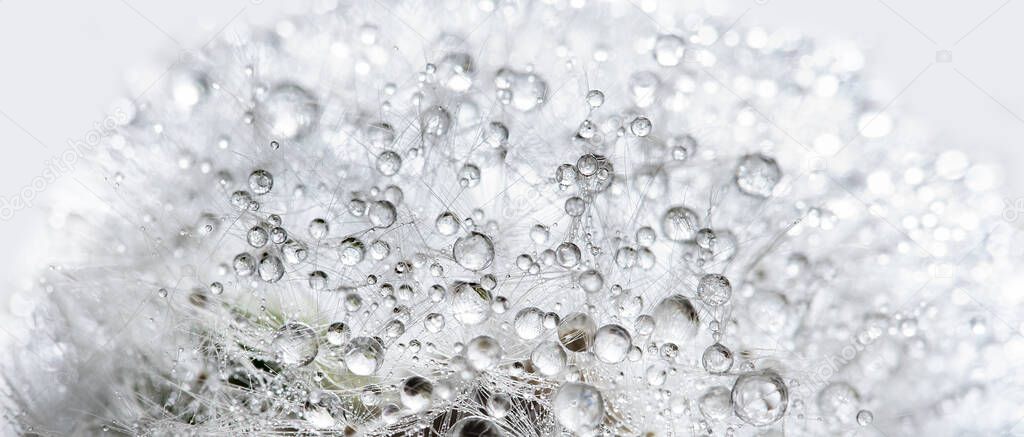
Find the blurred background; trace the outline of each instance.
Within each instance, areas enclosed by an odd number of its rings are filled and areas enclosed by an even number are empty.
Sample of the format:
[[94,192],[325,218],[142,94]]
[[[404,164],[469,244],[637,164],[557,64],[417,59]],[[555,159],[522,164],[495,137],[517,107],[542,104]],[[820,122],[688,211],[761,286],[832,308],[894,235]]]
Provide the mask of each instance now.
[[[34,270],[48,261],[39,241],[46,237],[46,208],[38,206],[48,200],[62,204],[89,199],[53,197],[77,186],[74,168],[55,168],[54,161],[73,144],[88,144],[109,125],[110,103],[134,93],[124,83],[144,76],[159,84],[159,73],[170,63],[218,36],[230,36],[234,26],[270,24],[283,14],[308,10],[310,1],[262,0],[177,0],[114,0],[47,2],[28,0],[0,0],[0,51],[3,55],[0,85],[0,237],[8,249],[0,253],[0,345],[10,342],[22,325],[16,322],[27,315],[34,297],[26,291]],[[929,0],[733,0],[716,5],[741,27],[789,28],[801,31],[823,41],[850,41],[865,50],[867,75],[875,79],[869,89],[880,104],[927,127],[935,137],[934,150],[964,149],[977,161],[991,162],[1003,170],[1006,202],[1024,215],[1024,182],[1024,174],[1013,167],[1024,162],[1020,139],[1024,132],[1024,66],[1017,43],[1024,40],[1024,3],[1007,0],[937,1]],[[23,193],[31,193],[31,204],[13,206],[9,201]],[[650,8],[651,0],[630,0],[637,8]],[[47,183],[33,187],[42,177]]]

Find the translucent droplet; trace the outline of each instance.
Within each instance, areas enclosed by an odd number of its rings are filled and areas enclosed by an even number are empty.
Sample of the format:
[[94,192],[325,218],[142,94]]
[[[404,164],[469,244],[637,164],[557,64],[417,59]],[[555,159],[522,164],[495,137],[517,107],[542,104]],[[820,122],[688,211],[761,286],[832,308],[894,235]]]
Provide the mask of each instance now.
[[273,177],[269,172],[259,169],[254,171],[249,175],[248,182],[249,186],[253,193],[260,195],[267,194],[272,190],[274,181]]
[[823,417],[837,419],[841,422],[846,423],[850,422],[857,414],[860,409],[860,397],[856,390],[849,384],[845,382],[831,382],[819,392],[816,400],[819,410]]
[[294,367],[300,367],[309,364],[316,358],[318,351],[318,339],[314,330],[306,324],[295,322],[291,322],[282,326],[277,330],[271,343],[271,347],[275,354],[276,359],[285,366]]
[[492,337],[484,335],[473,338],[466,346],[466,356],[467,364],[473,369],[477,371],[483,371],[488,370],[498,365],[504,354],[503,350],[499,342]]
[[354,237],[347,237],[340,243],[339,248],[340,260],[343,265],[350,266],[355,266],[364,259],[365,251],[363,242]]
[[772,424],[783,417],[788,407],[788,389],[779,375],[771,370],[752,372],[741,375],[736,381],[731,392],[731,396],[735,414],[743,421],[755,426],[764,426]]
[[767,156],[760,154],[744,155],[740,160],[735,173],[735,179],[737,187],[744,193],[755,197],[766,198],[770,196],[776,185],[781,179],[781,171],[775,160]]
[[265,122],[271,136],[278,139],[295,140],[300,140],[315,130],[319,121],[321,110],[320,106],[315,97],[298,85],[284,83],[277,85],[260,104],[259,109],[260,118]]
[[567,316],[558,324],[558,336],[559,340],[566,349],[575,352],[582,352],[588,350],[593,343],[597,328],[595,322],[587,315],[583,313],[574,313]]
[[636,117],[630,124],[630,131],[636,136],[640,137],[644,137],[648,136],[651,132],[653,127],[651,122],[648,118],[644,117]]
[[535,307],[527,307],[518,312],[514,320],[514,328],[517,335],[524,340],[531,340],[539,337],[545,331],[544,322],[544,317],[545,313],[541,310]]
[[376,168],[383,176],[392,176],[398,173],[401,168],[402,162],[402,157],[396,152],[390,150],[386,150],[378,154],[376,161]]
[[580,262],[582,254],[579,248],[576,244],[569,242],[564,242],[559,245],[556,250],[556,259],[559,265],[566,268],[574,267]]
[[558,374],[565,368],[567,357],[562,347],[558,342],[550,341],[544,341],[537,344],[531,354],[531,361],[536,369],[541,375],[548,376],[553,376]]
[[448,437],[504,437],[504,434],[499,426],[495,424],[492,420],[483,417],[472,416],[461,419],[452,426],[448,433]]
[[858,424],[862,426],[866,426],[870,425],[873,421],[873,413],[868,410],[860,410],[857,414],[856,419]]
[[476,232],[471,232],[465,236],[458,238],[453,246],[453,257],[457,263],[466,269],[476,271],[485,269],[492,263],[494,256],[494,247],[490,238],[483,234]]
[[601,107],[604,103],[605,99],[605,96],[603,92],[599,90],[589,90],[586,96],[586,101],[589,106],[594,109]]
[[699,409],[706,418],[713,420],[723,420],[731,415],[733,408],[732,404],[731,393],[728,388],[720,386],[716,386],[708,389],[699,399]]
[[439,215],[435,221],[435,228],[441,235],[448,236],[454,235],[459,229],[459,222],[455,214],[449,211],[445,211]]
[[552,410],[559,423],[566,429],[572,432],[580,434],[586,434],[598,427],[604,419],[604,406],[601,392],[593,386],[585,384],[568,382],[564,384],[559,388],[552,401]]
[[679,65],[685,54],[685,41],[676,35],[664,34],[658,36],[655,42],[654,50],[653,54],[656,61],[659,65],[666,67],[671,67]]
[[691,210],[682,206],[675,206],[667,209],[662,219],[662,230],[667,239],[674,241],[684,241],[693,239],[696,233],[699,229],[699,222],[696,214]]
[[269,253],[264,253],[260,259],[258,267],[258,273],[261,279],[269,283],[274,283],[279,281],[284,275],[284,267],[280,259],[276,256]]
[[495,84],[500,95],[504,94],[508,98],[502,99],[519,111],[526,112],[536,109],[544,103],[547,97],[547,83],[539,75],[529,72],[521,72],[507,68],[500,68],[496,74],[495,79]]
[[349,344],[348,349],[344,356],[344,360],[347,368],[351,373],[361,376],[366,376],[371,375],[377,372],[383,363],[384,357],[384,346],[380,340],[376,338],[364,337],[358,337],[353,339]]
[[631,335],[623,326],[613,324],[603,326],[597,330],[594,340],[593,351],[596,357],[603,362],[613,364],[623,361],[632,345]]
[[486,405],[486,409],[489,416],[500,419],[506,416],[512,408],[512,401],[508,394],[502,393],[493,393],[487,400]]
[[340,322],[336,322],[329,325],[326,331],[325,338],[330,345],[337,346],[341,346],[349,341],[351,334],[351,329],[344,323]]
[[707,348],[702,355],[702,363],[705,370],[713,374],[723,374],[728,372],[732,367],[734,360],[732,352],[726,347],[718,343],[714,343]]
[[655,326],[653,336],[656,340],[684,344],[696,335],[699,327],[699,316],[690,300],[679,294],[666,297],[653,308],[652,315]]
[[453,316],[457,321],[466,325],[477,325],[487,320],[491,316],[493,300],[492,294],[487,290],[477,284],[463,282],[455,286],[452,292],[452,297],[451,308]]
[[381,228],[387,228],[394,224],[397,218],[397,212],[395,207],[391,202],[384,200],[372,202],[369,209],[368,214],[369,221],[374,227]]
[[718,274],[706,274],[700,278],[697,289],[697,296],[701,301],[710,306],[719,306],[728,302],[732,294],[732,288],[730,282],[725,276]]
[[433,384],[425,378],[418,376],[413,376],[403,380],[400,391],[400,399],[403,406],[414,412],[418,412],[423,411],[430,407],[433,393]]

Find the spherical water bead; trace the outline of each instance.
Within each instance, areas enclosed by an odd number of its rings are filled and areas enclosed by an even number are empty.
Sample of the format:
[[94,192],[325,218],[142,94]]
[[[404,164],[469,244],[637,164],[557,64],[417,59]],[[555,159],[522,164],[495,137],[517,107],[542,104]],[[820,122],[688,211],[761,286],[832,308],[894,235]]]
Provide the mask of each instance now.
[[603,288],[604,282],[603,276],[600,272],[591,269],[580,273],[577,279],[581,287],[586,293],[590,294],[598,292]]
[[531,340],[537,338],[545,331],[544,322],[544,317],[545,313],[536,307],[525,307],[516,314],[513,325],[516,333],[519,337],[525,340]]
[[719,306],[728,302],[732,294],[732,289],[729,281],[724,275],[711,273],[712,274],[706,274],[700,278],[697,289],[697,296],[701,301],[710,306]]
[[568,187],[573,185],[577,182],[578,173],[575,167],[570,164],[562,164],[556,169],[555,176],[555,180],[563,187]]
[[281,244],[288,240],[288,235],[287,231],[283,228],[279,227],[273,227],[270,232],[270,241],[276,244]]
[[276,283],[284,276],[284,267],[280,259],[276,256],[269,253],[264,253],[260,258],[258,266],[258,273],[260,278],[264,281],[270,283]]
[[482,270],[491,265],[494,257],[494,246],[489,236],[476,232],[471,232],[466,235],[457,239],[453,247],[453,257],[456,262],[463,267],[469,270],[477,271]]
[[496,121],[492,121],[486,125],[483,134],[484,143],[494,148],[506,147],[509,137],[509,131],[505,124]]
[[531,227],[530,232],[530,237],[532,241],[536,244],[540,245],[546,243],[549,237],[549,231],[547,227],[543,225],[538,224]]
[[731,393],[728,388],[721,386],[710,387],[700,398],[698,406],[701,413],[707,418],[711,420],[723,420],[730,416],[733,410]]
[[396,152],[390,150],[386,150],[378,154],[376,161],[376,168],[383,176],[392,176],[398,173],[401,168],[402,162],[402,157]]
[[567,360],[567,356],[561,345],[557,342],[551,341],[541,341],[533,350],[530,357],[531,361],[538,372],[544,376],[554,376],[561,372],[565,367]]
[[502,393],[493,393],[487,400],[486,405],[486,409],[489,416],[499,419],[505,417],[512,408],[512,401],[508,394]]
[[449,131],[452,121],[450,113],[444,108],[440,106],[432,106],[424,111],[420,117],[420,128],[423,139],[430,142],[434,142],[445,136]]
[[563,242],[557,247],[555,252],[557,261],[560,266],[567,268],[574,267],[581,261],[582,254],[578,246],[571,242]]
[[591,317],[583,313],[574,313],[567,316],[559,323],[557,332],[558,338],[562,345],[567,349],[574,352],[582,352],[588,350],[593,343],[597,328],[596,324]]
[[320,218],[316,218],[311,221],[308,226],[308,231],[311,237],[315,239],[321,239],[326,238],[329,234],[329,225],[324,219]]
[[466,357],[467,363],[473,370],[480,371],[488,370],[498,365],[504,354],[503,350],[499,342],[492,337],[484,335],[476,337],[469,341],[466,346]]
[[685,161],[696,155],[698,143],[696,139],[690,135],[679,135],[671,138],[667,141],[666,145],[672,159],[678,161]]
[[577,217],[581,216],[585,213],[587,204],[584,200],[576,196],[574,196],[567,199],[564,204],[564,210],[569,216],[573,217]]
[[379,149],[390,147],[396,138],[395,129],[389,123],[383,122],[375,122],[367,125],[363,131],[367,143],[373,147]]
[[623,326],[613,324],[603,326],[597,330],[594,341],[593,350],[594,354],[600,361],[611,364],[615,364],[624,360],[632,345],[632,339],[630,334]]
[[246,237],[247,243],[251,246],[255,248],[259,248],[264,246],[268,243],[269,239],[269,235],[267,231],[263,227],[259,226],[254,226],[247,232]]
[[253,199],[251,194],[247,191],[234,191],[230,197],[230,203],[236,210],[243,211],[256,209],[255,205],[259,206]]
[[505,104],[509,104],[516,109],[523,112],[531,111],[539,107],[545,102],[547,95],[547,83],[539,75],[528,72],[520,72],[507,68],[502,68],[497,71],[494,81],[498,90],[499,100]]
[[274,352],[276,360],[287,367],[300,367],[309,364],[316,358],[318,351],[318,339],[314,330],[306,324],[295,322],[283,324],[276,332],[271,343],[271,348]]
[[646,71],[641,71],[632,74],[628,80],[627,87],[632,102],[639,108],[645,108],[650,106],[657,100],[658,94],[658,90],[661,84],[660,78],[652,72]]
[[438,333],[444,328],[445,324],[445,319],[443,315],[436,313],[431,313],[426,316],[424,320],[424,326],[429,332],[434,333]]
[[588,119],[581,122],[576,132],[577,136],[583,139],[590,139],[594,137],[598,134],[599,130],[598,126],[591,120]]
[[237,276],[243,277],[248,276],[254,273],[256,268],[256,263],[251,254],[243,253],[238,255],[233,259],[232,266],[234,271]]
[[354,237],[346,237],[339,245],[339,258],[342,264],[346,266],[353,266],[364,260],[365,250],[363,242]]
[[868,410],[860,410],[856,416],[856,420],[858,424],[862,426],[866,426],[870,425],[873,421],[874,417],[872,412]]
[[593,109],[597,109],[603,105],[605,100],[605,96],[603,92],[599,90],[589,90],[586,96],[586,101],[589,106]]
[[630,130],[635,136],[640,137],[646,137],[651,133],[652,129],[652,123],[648,118],[644,117],[636,117],[630,124]]
[[673,67],[679,65],[685,55],[686,45],[684,40],[679,36],[667,34],[663,34],[658,36],[655,42],[653,53],[655,59],[658,64],[665,67]]
[[698,313],[689,299],[681,295],[676,294],[668,297],[659,302],[654,308],[651,315],[655,325],[653,337],[656,341],[672,342],[678,344],[684,344],[696,335],[700,323]]
[[653,228],[648,226],[644,226],[637,229],[635,237],[638,244],[644,246],[649,246],[655,242],[656,238],[656,234]]
[[751,154],[744,156],[740,159],[735,171],[735,183],[741,192],[755,197],[764,198],[771,196],[774,188],[782,178],[781,170],[774,159],[762,154]]
[[321,113],[321,107],[314,96],[298,85],[285,83],[277,85],[260,104],[258,110],[260,118],[266,125],[271,136],[275,138],[289,140],[299,140],[307,136],[316,129]]
[[589,154],[585,154],[580,157],[577,162],[575,167],[579,174],[585,176],[592,176],[598,172],[600,165],[597,155]]
[[772,424],[783,417],[788,407],[788,389],[779,375],[771,370],[744,373],[736,381],[731,392],[732,402],[735,414],[746,423],[756,426],[764,426]]
[[481,171],[479,167],[473,164],[465,164],[460,169],[458,173],[458,178],[460,186],[467,188],[471,188],[476,186],[480,183],[481,177]]
[[430,407],[432,401],[433,389],[433,384],[425,378],[418,376],[412,376],[403,381],[399,392],[401,404],[413,412],[420,412],[425,410]]
[[793,319],[793,310],[790,306],[787,298],[783,295],[777,292],[765,290],[757,292],[746,301],[748,315],[757,329],[768,334],[780,334],[790,326]]
[[453,52],[445,55],[438,63],[435,75],[440,83],[453,91],[460,92],[464,92],[468,90],[472,87],[475,70],[474,62],[472,56],[466,53],[458,52]]
[[310,273],[308,277],[308,284],[311,290],[320,291],[326,289],[328,281],[328,277],[326,273],[322,271],[317,270]]
[[395,207],[391,202],[384,200],[371,202],[368,213],[368,217],[371,224],[377,228],[386,228],[393,225],[397,218],[397,212]]
[[723,374],[728,372],[732,368],[734,361],[732,351],[719,343],[714,343],[707,348],[702,355],[702,363],[705,370],[712,374]]
[[183,109],[189,109],[206,99],[209,93],[210,86],[208,77],[205,73],[182,68],[174,68],[169,74],[168,84],[171,96],[176,104]]
[[501,428],[490,419],[482,417],[471,416],[461,419],[455,423],[449,431],[446,437],[504,437],[505,435]]
[[816,401],[820,412],[823,417],[838,419],[840,422],[847,423],[854,419],[860,408],[860,396],[852,386],[845,382],[831,382],[819,392]]
[[697,215],[691,209],[681,206],[673,206],[666,210],[662,219],[662,230],[666,238],[673,241],[684,241],[693,239],[700,227]]
[[345,323],[339,322],[334,322],[329,325],[325,334],[325,338],[328,343],[333,346],[340,346],[348,342],[351,337],[351,329]]
[[367,337],[356,337],[350,341],[346,352],[344,356],[344,361],[347,368],[352,374],[360,376],[368,376],[377,372],[383,363],[384,359],[384,346],[380,339]]
[[468,283],[463,282],[456,285],[451,294],[451,309],[453,317],[458,321],[466,325],[476,325],[484,322],[491,316],[492,312],[493,298],[491,292],[485,289],[478,284]]
[[587,434],[599,426],[604,421],[604,406],[601,392],[593,386],[579,383],[568,382],[563,384],[558,390],[551,402],[553,412],[558,421],[566,430],[580,434]]
[[636,249],[627,246],[617,249],[615,257],[615,262],[618,267],[622,269],[627,269],[631,268],[636,264],[638,256]]
[[459,222],[455,214],[449,211],[442,212],[444,213],[439,214],[435,221],[435,228],[439,234],[446,236],[454,235],[459,229]]
[[272,190],[274,181],[273,176],[269,172],[259,169],[254,171],[249,175],[248,182],[250,189],[254,193],[258,195],[268,194]]

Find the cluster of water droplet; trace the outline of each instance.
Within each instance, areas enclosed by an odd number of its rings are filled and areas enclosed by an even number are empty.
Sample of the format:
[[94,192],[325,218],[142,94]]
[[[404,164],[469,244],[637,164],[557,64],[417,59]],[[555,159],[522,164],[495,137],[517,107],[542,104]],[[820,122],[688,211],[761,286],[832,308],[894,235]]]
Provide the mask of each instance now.
[[[989,170],[952,151],[935,158],[916,149],[861,90],[859,53],[847,47],[818,46],[796,34],[727,27],[725,21],[666,3],[635,8],[579,2],[482,2],[457,6],[442,2],[398,2],[396,8],[347,2],[246,35],[243,44],[214,43],[192,64],[174,66],[175,81],[134,108],[135,118],[110,138],[94,161],[99,175],[117,175],[107,195],[116,212],[77,223],[103,238],[99,247],[77,246],[94,264],[60,265],[41,284],[55,291],[55,308],[89,308],[60,326],[80,326],[96,338],[45,352],[56,368],[106,375],[93,380],[61,380],[60,395],[30,393],[85,413],[62,422],[42,416],[32,400],[14,416],[30,432],[111,430],[131,434],[238,434],[516,436],[591,435],[805,435],[920,430],[961,423],[947,411],[983,398],[1006,368],[994,362],[943,363],[964,347],[980,354],[1012,334],[1003,327],[962,332],[958,319],[979,312],[955,294],[967,281],[928,275],[952,256],[977,284],[1005,266],[1010,249],[985,239],[992,223]],[[82,367],[94,352],[103,365]]]

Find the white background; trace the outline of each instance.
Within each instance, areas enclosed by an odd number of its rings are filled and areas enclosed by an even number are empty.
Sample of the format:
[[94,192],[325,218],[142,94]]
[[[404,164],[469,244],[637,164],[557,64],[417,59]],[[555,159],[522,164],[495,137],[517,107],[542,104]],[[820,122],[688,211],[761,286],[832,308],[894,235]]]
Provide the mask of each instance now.
[[[1003,166],[1007,176],[1006,199],[1024,197],[1024,174],[1014,167],[1024,162],[1020,139],[1024,131],[1024,66],[1020,44],[1024,39],[1024,2],[1008,0],[758,0],[733,0],[730,8],[742,26],[785,27],[799,29],[817,38],[853,40],[867,50],[868,69],[879,82],[880,101],[902,113],[911,112],[936,133],[935,149],[965,148],[976,158]],[[247,23],[266,24],[286,10],[301,10],[306,1],[262,0],[108,0],[78,1],[0,0],[0,197],[11,198],[32,181],[67,145],[69,140],[81,139],[104,117],[113,99],[128,94],[124,86],[126,73],[141,65],[168,63],[183,50],[199,47],[224,28]],[[26,283],[35,267],[46,263],[46,256],[32,244],[45,235],[46,209],[38,206],[19,211],[12,219],[0,221],[0,320],[18,319],[25,310]],[[75,183],[73,170],[45,190],[44,197]],[[953,62],[936,62],[936,51],[950,50]],[[0,332],[0,345],[10,340],[7,333]]]

